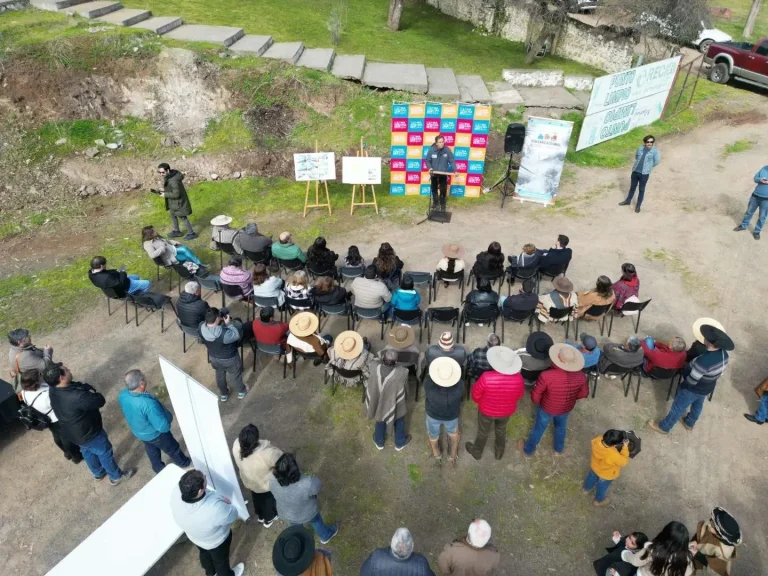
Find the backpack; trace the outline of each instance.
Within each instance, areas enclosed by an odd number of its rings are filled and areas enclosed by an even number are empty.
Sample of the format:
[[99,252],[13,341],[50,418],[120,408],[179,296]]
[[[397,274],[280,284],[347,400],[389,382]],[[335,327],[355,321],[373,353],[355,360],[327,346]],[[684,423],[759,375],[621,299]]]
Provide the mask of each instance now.
[[52,422],[48,415],[53,409],[44,414],[37,410],[33,406],[42,393],[36,396],[32,403],[28,405],[24,402],[19,409],[19,418],[20,420],[28,430],[36,430],[41,431],[49,428]]

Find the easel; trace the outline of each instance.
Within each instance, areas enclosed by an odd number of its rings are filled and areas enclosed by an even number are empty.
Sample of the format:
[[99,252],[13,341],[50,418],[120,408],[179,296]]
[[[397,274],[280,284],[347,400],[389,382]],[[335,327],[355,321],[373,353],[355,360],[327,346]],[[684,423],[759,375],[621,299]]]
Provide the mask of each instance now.
[[[329,215],[332,214],[327,182],[328,181],[322,180],[325,189],[326,203],[320,204],[319,201],[319,188],[320,180],[315,180],[315,203],[311,205],[308,202],[310,190],[310,181],[307,181],[307,185],[304,206],[303,217],[306,217],[307,209],[310,208],[319,208],[328,207]],[[315,153],[318,153],[318,143],[316,140]]]
[[[378,207],[375,194],[375,190],[373,185],[359,184],[360,188],[362,200],[361,202],[355,202],[356,189],[358,184],[353,185],[352,199],[350,212],[351,216],[354,212],[355,206],[368,206],[373,205],[378,216]],[[362,137],[360,143],[360,148],[357,152],[357,157],[368,157],[368,153],[366,149]],[[373,198],[373,202],[366,202],[366,197],[365,192],[366,186],[370,186],[371,191]]]

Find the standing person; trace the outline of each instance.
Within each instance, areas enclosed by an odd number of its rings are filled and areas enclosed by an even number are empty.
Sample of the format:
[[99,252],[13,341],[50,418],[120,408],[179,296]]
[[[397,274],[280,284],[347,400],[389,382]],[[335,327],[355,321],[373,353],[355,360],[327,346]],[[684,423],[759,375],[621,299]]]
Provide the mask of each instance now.
[[636,189],[639,184],[639,193],[636,205],[635,212],[640,213],[642,201],[643,202],[646,185],[652,170],[660,163],[660,154],[657,148],[654,147],[655,141],[655,136],[648,135],[643,138],[643,145],[639,146],[635,152],[635,159],[632,170],[631,177],[631,186],[627,198],[618,204],[621,206],[626,206],[630,205]]
[[72,381],[72,375],[68,368],[50,362],[44,370],[43,379],[49,386],[50,404],[60,423],[62,435],[79,446],[83,457],[95,479],[99,481],[109,475],[110,484],[115,486],[132,477],[136,471],[132,469],[122,471],[115,461],[112,446],[103,427],[100,410],[105,404],[105,397],[88,384]]
[[171,510],[174,520],[185,533],[189,540],[198,547],[200,562],[208,576],[242,576],[245,567],[243,563],[237,564],[234,569],[230,568],[229,556],[232,539],[231,524],[237,520],[238,516],[237,510],[226,497],[214,491],[206,491],[206,476],[198,470],[190,470],[181,477],[175,490],[171,502]]
[[238,467],[243,485],[251,491],[255,514],[259,523],[268,529],[278,517],[275,499],[269,488],[269,482],[272,474],[272,470],[283,453],[280,449],[272,445],[268,440],[260,438],[259,430],[254,424],[248,424],[240,432],[238,438],[234,441],[232,449],[235,463]]
[[610,501],[607,497],[607,493],[611,484],[619,475],[622,467],[628,464],[630,459],[629,450],[629,438],[626,432],[612,429],[593,439],[591,443],[591,457],[590,470],[583,485],[583,494],[589,494],[593,488],[596,488],[595,498],[593,502],[594,506],[599,507],[607,505]]
[[[706,397],[713,392],[718,380],[725,371],[728,365],[729,356],[728,352],[734,350],[734,344],[730,337],[723,331],[713,326],[703,325],[700,329],[704,339],[707,351],[694,359],[685,366],[682,373],[683,378],[679,385],[672,407],[666,417],[658,423],[652,420],[648,422],[648,427],[657,432],[668,434],[678,421],[682,421],[685,428],[691,432],[701,414]],[[685,412],[690,408],[688,414],[683,418]]]
[[694,552],[694,566],[697,570],[705,570],[705,573],[713,573],[719,576],[731,576],[733,560],[736,556],[736,547],[742,543],[742,534],[738,522],[723,508],[717,507],[713,509],[709,520],[699,522],[692,542],[696,548]]
[[185,188],[183,184],[184,175],[180,172],[176,170],[171,170],[169,164],[165,163],[161,163],[158,167],[158,173],[163,179],[163,191],[160,195],[165,198],[166,204],[166,209],[169,213],[173,229],[168,235],[169,238],[178,237],[182,235],[179,224],[179,219],[184,223],[187,234],[184,236],[185,240],[192,240],[198,238],[188,218],[192,213],[192,208]]
[[202,341],[208,350],[211,366],[215,369],[217,386],[219,390],[221,402],[227,402],[229,395],[229,389],[227,383],[228,375],[237,391],[239,399],[243,399],[248,392],[248,388],[243,381],[243,366],[239,353],[240,343],[242,336],[242,328],[237,320],[233,321],[230,317],[228,309],[222,308],[221,312],[216,308],[210,308],[206,311],[205,320],[199,324],[199,330]]
[[118,394],[118,401],[127,423],[135,437],[143,442],[153,470],[157,474],[164,470],[165,464],[162,460],[161,451],[168,455],[176,465],[182,468],[188,468],[192,463],[191,459],[184,453],[179,444],[170,431],[173,416],[154,395],[147,390],[146,378],[140,370],[134,368],[126,373],[124,379],[126,388]]
[[438,210],[445,211],[446,207],[448,176],[447,174],[434,174],[435,171],[440,172],[453,173],[454,169],[454,159],[452,151],[445,144],[445,139],[443,135],[437,135],[424,160],[429,171],[430,177],[432,201],[432,210]]
[[18,328],[8,332],[9,348],[9,370],[10,376],[14,383],[14,391],[18,393],[20,390],[20,378],[26,372],[32,370],[36,370],[41,379],[47,364],[52,361],[53,355],[53,347],[46,344],[42,350],[33,345],[29,331],[23,328]]
[[331,556],[329,552],[321,549],[315,549],[313,534],[303,526],[292,526],[280,533],[273,546],[272,557],[273,566],[277,572],[277,576],[332,576]]
[[482,374],[472,387],[471,392],[472,398],[478,405],[478,427],[475,442],[466,442],[465,447],[476,461],[481,458],[491,428],[495,426],[495,442],[494,453],[497,460],[501,459],[505,451],[506,437],[506,427],[510,417],[516,410],[518,401],[524,396],[524,382],[521,374],[522,360],[513,350],[504,346],[496,346],[488,350],[487,357],[492,370]]
[[553,367],[540,374],[531,392],[531,400],[538,406],[534,425],[526,441],[520,440],[518,446],[526,457],[532,457],[551,420],[554,424],[554,450],[556,455],[562,455],[565,449],[566,427],[568,417],[578,400],[588,397],[589,391],[586,374],[582,370],[584,366],[584,357],[574,347],[561,343],[551,345],[549,355]]
[[366,382],[366,388],[364,400],[367,420],[375,420],[373,440],[377,450],[383,450],[385,445],[387,426],[392,423],[394,430],[396,451],[401,451],[409,444],[411,437],[406,435],[405,424],[405,416],[407,412],[406,393],[406,388],[408,377],[408,369],[402,366],[397,366],[398,352],[393,349],[385,349],[381,354],[381,359],[372,361],[370,365],[370,377]]
[[614,546],[606,548],[607,554],[592,563],[597,576],[633,576],[637,573],[637,568],[625,562],[621,559],[621,555],[624,550],[635,552],[643,549],[645,545],[648,541],[648,537],[642,532],[634,532],[624,537],[619,531],[614,531],[612,535]]
[[428,435],[428,441],[432,455],[439,466],[442,462],[442,452],[440,446],[441,427],[445,428],[448,439],[447,447],[448,461],[455,466],[457,458],[460,435],[458,427],[464,388],[461,378],[462,374],[461,366],[454,360],[444,356],[432,362],[429,367],[429,374],[424,380],[426,423]]
[[749,200],[747,209],[742,221],[733,231],[741,231],[746,230],[755,212],[759,207],[759,212],[757,224],[754,229],[753,236],[756,240],[760,240],[760,233],[768,217],[768,164],[755,173],[754,180],[756,186]]
[[487,346],[475,349],[468,357],[466,369],[468,378],[479,378],[485,372],[492,370],[492,368],[488,362],[487,357],[487,353],[490,348],[500,345],[501,341],[498,335],[491,333],[487,338]]
[[759,400],[759,405],[758,409],[754,415],[750,414],[744,414],[744,417],[749,421],[761,425],[768,420],[768,377],[763,382],[754,389],[755,393]]
[[414,545],[413,538],[408,528],[402,527],[397,529],[393,536],[389,547],[375,549],[369,556],[361,567],[360,576],[435,576],[429,565],[428,560],[421,554],[413,553]]
[[326,544],[340,531],[336,523],[330,526],[326,525],[318,509],[317,497],[322,487],[320,479],[314,476],[302,474],[299,468],[294,455],[290,453],[284,453],[276,462],[269,483],[269,488],[275,499],[278,515],[284,520],[294,525],[302,525],[309,524],[317,535],[322,544]]
[[638,551],[624,550],[621,554],[622,560],[637,568],[637,576],[693,576],[694,570],[691,552],[689,548],[689,534],[687,528],[679,522],[671,521],[662,530],[652,541],[648,542]]
[[455,540],[450,544],[446,545],[438,560],[438,565],[443,576],[488,576],[496,573],[500,562],[500,554],[496,548],[489,543],[492,533],[491,528],[487,521],[480,519],[475,519],[470,525],[466,536]]
[[[639,295],[639,290],[640,282],[634,265],[630,263],[624,263],[621,267],[622,274],[619,280],[612,285],[615,296],[613,308],[616,312],[620,312],[624,304],[632,298],[636,301]],[[631,313],[636,315],[636,312]]]

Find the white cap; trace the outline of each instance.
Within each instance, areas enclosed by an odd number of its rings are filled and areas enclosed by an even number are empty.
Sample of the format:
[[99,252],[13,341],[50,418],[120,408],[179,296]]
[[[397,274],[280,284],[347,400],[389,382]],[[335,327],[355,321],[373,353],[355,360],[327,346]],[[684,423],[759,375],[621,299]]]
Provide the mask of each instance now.
[[484,548],[491,538],[491,526],[484,520],[480,519],[476,519],[469,526],[467,537],[470,544],[476,548]]

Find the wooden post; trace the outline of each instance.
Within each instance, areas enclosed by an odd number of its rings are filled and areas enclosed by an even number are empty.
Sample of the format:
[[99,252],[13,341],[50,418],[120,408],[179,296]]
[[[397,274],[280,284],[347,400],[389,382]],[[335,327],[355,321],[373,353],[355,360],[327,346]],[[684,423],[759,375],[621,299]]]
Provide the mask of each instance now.
[[[330,215],[332,214],[327,181],[322,181],[325,189],[326,203],[320,204],[319,199],[319,194],[320,180],[315,180],[315,204],[308,204],[311,182],[307,180],[307,185],[304,204],[303,217],[306,217],[307,209],[310,208],[322,208],[327,207]],[[318,153],[318,143],[316,140],[315,153]]]
[[[374,185],[360,184],[361,200],[360,202],[355,202],[355,198],[356,190],[358,185],[353,185],[352,199],[350,212],[351,216],[354,212],[355,206],[374,206],[377,215],[378,213],[378,207],[376,199]],[[360,148],[357,152],[357,157],[368,157],[368,152],[365,150],[363,138],[360,139]],[[371,192],[373,199],[372,201],[366,201],[366,186],[370,186]]]

